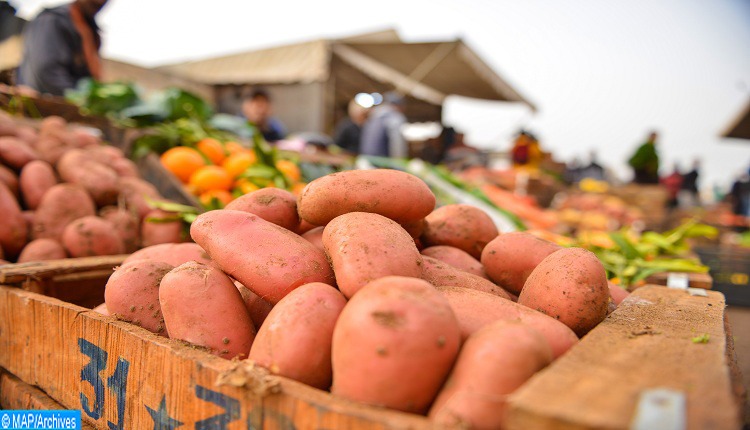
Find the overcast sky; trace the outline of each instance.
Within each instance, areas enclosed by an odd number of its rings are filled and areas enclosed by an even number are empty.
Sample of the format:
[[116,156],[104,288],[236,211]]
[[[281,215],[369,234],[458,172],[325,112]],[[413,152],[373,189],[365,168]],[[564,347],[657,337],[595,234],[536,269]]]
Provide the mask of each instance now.
[[[540,109],[536,114],[521,106],[449,98],[444,108],[444,121],[464,131],[469,143],[482,148],[509,149],[512,135],[522,126],[538,134],[543,147],[563,162],[597,149],[601,161],[625,180],[631,176],[624,162],[650,129],[659,130],[663,172],[668,174],[676,161],[687,167],[696,156],[703,161],[702,187],[729,186],[736,175],[750,166],[750,141],[719,138],[720,133],[750,99],[750,0],[572,0],[568,1],[518,0],[384,0],[376,2],[320,1],[174,0],[110,0],[98,19],[105,33],[103,55],[148,67],[325,37],[340,37],[394,26],[405,41],[445,40],[460,37],[507,81]],[[64,3],[50,0],[9,0],[26,19],[32,17],[43,6]]]

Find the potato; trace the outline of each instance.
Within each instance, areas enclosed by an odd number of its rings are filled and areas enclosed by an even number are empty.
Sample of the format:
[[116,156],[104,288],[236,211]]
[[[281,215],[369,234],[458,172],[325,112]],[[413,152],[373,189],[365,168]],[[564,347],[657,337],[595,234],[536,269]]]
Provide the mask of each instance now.
[[288,293],[301,285],[312,282],[322,282],[331,285],[335,282],[333,272],[324,253],[295,233],[264,220],[256,215],[241,211],[222,209],[203,213],[192,223],[190,232],[193,240],[203,247],[215,262],[227,273],[265,300],[275,304]]
[[142,246],[151,246],[166,243],[177,243],[184,242],[189,239],[186,227],[183,222],[175,213],[166,211],[159,209],[154,209],[147,213],[141,224],[141,236]]
[[250,351],[249,359],[268,369],[274,374],[281,375],[320,389],[326,390],[330,387],[332,379],[331,348],[334,328],[340,313],[347,302],[343,295],[332,286],[321,283],[312,283],[303,285],[291,292],[279,301],[270,312],[265,322],[259,329]]
[[35,145],[36,150],[41,160],[45,161],[54,167],[62,157],[70,148],[58,138],[41,136]]
[[138,260],[119,266],[109,278],[106,284],[104,293],[107,310],[109,314],[121,320],[127,321],[159,335],[166,336],[166,329],[165,322],[162,312],[159,297],[160,284],[167,273],[175,268],[170,265],[162,262],[146,260]]
[[552,352],[546,340],[534,329],[519,323],[511,323],[500,321],[486,326],[470,336],[463,346],[448,380],[436,399],[428,414],[431,420],[438,425],[453,428],[463,427],[475,429],[492,429],[503,428],[507,405],[507,397],[522,385],[536,373],[551,363],[553,359]]
[[460,343],[460,331],[456,318],[444,297],[430,284],[420,279],[397,276],[385,276],[364,286],[345,306],[334,329],[332,349],[333,377],[332,394],[360,402],[415,413],[425,413],[444,382],[456,358]]
[[423,256],[423,269],[422,278],[435,286],[452,286],[471,289],[480,291],[495,295],[502,298],[510,300],[510,296],[504,289],[497,285],[486,279],[461,270],[433,258],[427,256]]
[[106,306],[106,303],[102,303],[91,310],[93,311],[100,314],[107,316],[111,316]]
[[256,331],[239,292],[230,278],[220,270],[197,262],[191,261],[177,267],[165,275],[161,282],[159,290],[159,301],[169,337],[209,348],[213,354],[229,359],[235,358],[242,359],[248,356]]
[[542,260],[553,252],[562,248],[558,245],[525,232],[512,232],[499,235],[486,246],[481,256],[481,262],[489,278],[496,283],[511,292],[516,294],[520,293],[529,275]]
[[0,182],[0,214],[2,217],[0,224],[0,246],[3,250],[6,257],[11,258],[17,257],[26,244],[28,239],[28,227],[25,219],[22,214],[21,209],[15,197],[5,184]]
[[24,247],[19,256],[17,262],[21,263],[33,261],[41,261],[62,259],[67,258],[67,254],[61,243],[53,239],[47,238],[40,238],[30,242]]
[[18,198],[19,194],[19,178],[16,173],[4,165],[0,164],[0,183],[4,183],[15,197]]
[[123,264],[136,260],[145,259],[164,262],[175,267],[190,261],[195,261],[210,266],[215,264],[211,259],[207,252],[198,244],[191,242],[185,243],[171,243],[155,245],[143,248],[133,253],[124,260]]
[[54,115],[43,118],[39,128],[40,136],[52,136],[59,137],[67,131],[68,124],[66,120],[60,116]]
[[608,281],[608,286],[610,297],[616,306],[619,306],[622,301],[626,299],[630,294],[626,289],[618,285]]
[[425,246],[446,245],[455,247],[463,250],[476,258],[480,258],[482,251],[487,244],[498,236],[499,232],[492,219],[480,208],[466,204],[452,204],[437,208],[433,212],[426,216],[426,226],[421,238]]
[[161,200],[162,197],[158,190],[150,183],[140,178],[134,177],[121,177],[118,181],[118,185],[120,194],[120,198],[124,200],[125,206],[128,210],[133,210],[138,216],[141,221],[152,208],[147,204],[147,199],[156,200]]
[[427,226],[427,221],[423,218],[418,220],[409,222],[401,223],[401,225],[413,239],[417,240],[421,237],[425,230]]
[[243,286],[242,284],[235,280],[234,283],[240,293],[255,327],[260,328],[273,307],[270,303],[261,298],[251,290]]
[[319,226],[314,225],[304,220],[300,219],[300,223],[297,228],[295,232],[300,235],[302,235],[307,232]]
[[120,177],[140,177],[139,172],[136,164],[132,161],[126,158],[118,158],[113,160],[110,166],[117,174]]
[[427,216],[435,207],[435,196],[424,182],[412,174],[390,169],[374,169],[372,170],[349,170],[327,175],[311,181],[300,194],[297,206],[301,218],[314,225],[325,225],[337,216],[351,212],[369,212],[379,214],[400,223],[415,221]]
[[74,126],[69,128],[62,136],[67,145],[74,148],[92,149],[101,146],[101,140],[90,131],[79,127]]
[[296,197],[289,191],[277,188],[263,188],[236,198],[224,207],[225,209],[245,211],[256,215],[265,220],[294,232],[298,229],[300,222],[299,216],[297,212],[297,206]]
[[422,274],[422,257],[408,233],[396,222],[379,214],[363,212],[351,212],[336,217],[325,226],[322,239],[324,247],[333,267],[338,287],[347,298],[354,296],[364,285],[381,277],[390,275],[420,278]]
[[100,216],[111,223],[118,236],[122,239],[124,247],[124,252],[129,254],[134,252],[140,248],[140,229],[139,220],[137,216],[134,212],[114,206],[107,206],[100,210]]
[[51,188],[59,182],[52,166],[47,162],[40,160],[34,160],[25,165],[20,174],[19,179],[20,190],[26,208],[33,210],[37,209],[44,194]]
[[100,207],[117,203],[120,190],[118,183],[118,176],[115,171],[106,165],[95,161],[86,151],[79,149],[73,149],[66,152],[60,159],[57,164],[57,170],[60,176],[63,181],[80,185],[86,189],[92,197],[95,203]]
[[97,144],[86,148],[86,152],[90,158],[100,163],[107,165],[112,165],[115,161],[125,159],[125,155],[123,151],[115,146],[105,145],[98,143]]
[[37,131],[34,127],[25,125],[18,125],[16,128],[16,136],[27,144],[34,148],[35,144],[38,139],[39,135]]
[[0,162],[13,169],[16,171],[20,171],[25,165],[34,160],[40,159],[38,153],[29,145],[24,141],[16,137],[4,136],[6,137],[0,137]]
[[301,237],[302,237],[314,245],[323,252],[325,250],[323,245],[322,238],[324,230],[324,226],[320,226],[312,229],[302,234]]
[[457,287],[442,287],[436,287],[448,301],[457,318],[463,339],[467,339],[470,335],[483,327],[496,321],[517,321],[534,328],[544,336],[551,346],[554,357],[559,357],[578,342],[578,338],[574,332],[564,324],[542,313],[518,304],[484,292]]
[[63,183],[55,185],[48,190],[42,198],[36,211],[32,233],[32,238],[50,238],[61,241],[64,228],[73,220],[87,216],[92,216],[96,214],[96,209],[93,201],[84,188],[79,185]]
[[579,336],[583,336],[606,317],[610,296],[605,269],[595,254],[582,248],[563,248],[547,256],[530,274],[519,296],[518,303],[546,314],[562,322],[572,329]]
[[110,222],[96,216],[87,216],[75,220],[68,224],[63,231],[61,243],[70,256],[75,258],[79,257],[112,255],[124,254],[125,250],[123,242],[121,238],[114,230]]
[[489,280],[480,261],[461,249],[452,246],[442,245],[437,245],[425,248],[421,252],[422,255],[431,257],[458,269]]

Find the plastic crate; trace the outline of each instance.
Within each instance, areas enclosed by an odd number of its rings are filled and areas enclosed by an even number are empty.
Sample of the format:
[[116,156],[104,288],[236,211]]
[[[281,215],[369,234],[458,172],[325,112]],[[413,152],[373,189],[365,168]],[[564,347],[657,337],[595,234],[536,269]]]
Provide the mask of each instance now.
[[704,264],[710,268],[710,274],[713,279],[713,289],[721,292],[725,295],[727,304],[741,306],[750,306],[750,249],[736,246],[708,246],[695,248],[696,253]]

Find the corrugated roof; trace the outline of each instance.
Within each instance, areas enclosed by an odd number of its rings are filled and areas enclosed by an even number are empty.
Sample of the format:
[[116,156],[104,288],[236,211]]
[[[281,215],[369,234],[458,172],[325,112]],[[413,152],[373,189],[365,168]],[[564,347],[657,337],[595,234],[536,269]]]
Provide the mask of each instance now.
[[328,42],[324,40],[307,42],[219,57],[159,67],[158,70],[200,83],[213,85],[226,84],[273,84],[306,83],[325,81],[328,77],[329,71],[329,59]]

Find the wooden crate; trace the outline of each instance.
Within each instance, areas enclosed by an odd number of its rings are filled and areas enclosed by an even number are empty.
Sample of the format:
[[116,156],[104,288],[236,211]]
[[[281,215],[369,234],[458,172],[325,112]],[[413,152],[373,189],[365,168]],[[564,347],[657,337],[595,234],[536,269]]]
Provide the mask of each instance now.
[[[80,409],[85,422],[102,429],[130,428],[137,429],[180,424],[186,428],[318,429],[322,428],[405,429],[432,428],[425,417],[361,405],[284,378],[271,376],[247,361],[228,361],[180,341],[159,337],[143,329],[51,297],[16,287],[26,282],[43,284],[56,270],[41,264],[37,273],[24,272],[30,280],[23,281],[17,267],[4,275],[16,286],[0,286],[0,366],[26,384],[36,387],[65,408]],[[529,381],[511,399],[508,429],[552,428],[629,428],[641,390],[664,385],[686,392],[688,428],[739,429],[739,399],[734,390],[724,324],[724,302],[722,294],[710,291],[707,298],[690,296],[686,291],[657,287],[645,287],[638,290],[572,350]],[[99,272],[99,283],[103,286],[107,278],[96,259],[78,259],[78,273]],[[707,344],[695,344],[689,339],[700,334],[711,335]],[[666,381],[658,375],[669,365],[675,379]]]

